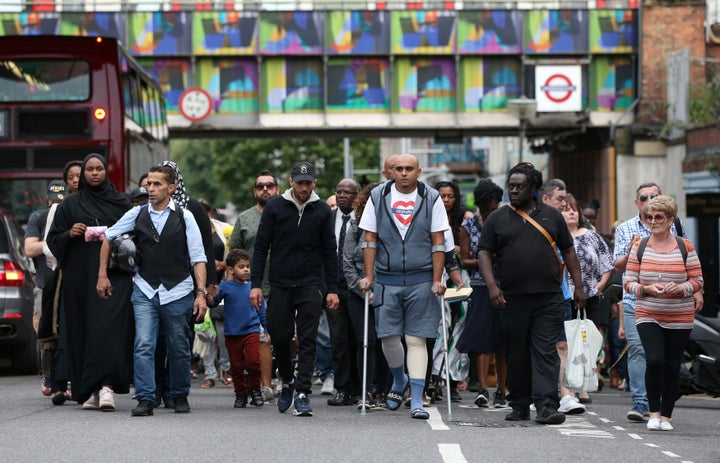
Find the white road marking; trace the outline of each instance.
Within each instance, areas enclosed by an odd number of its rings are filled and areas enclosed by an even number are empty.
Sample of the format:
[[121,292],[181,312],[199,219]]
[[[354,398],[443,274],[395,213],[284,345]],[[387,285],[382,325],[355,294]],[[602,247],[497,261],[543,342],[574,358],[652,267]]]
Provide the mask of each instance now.
[[636,434],[632,433],[628,433],[628,437],[629,436],[634,439],[638,440],[642,440],[644,439],[640,436]]
[[610,419],[604,418],[600,417],[602,418],[599,418],[599,420],[606,424],[612,422]]
[[683,460],[683,461],[680,462],[682,463],[695,463],[692,461],[687,461]]
[[449,430],[449,428],[443,421],[439,411],[438,411],[437,407],[429,407],[424,409],[429,413],[430,417],[427,421],[430,426],[432,430]]
[[659,448],[659,445],[651,443],[645,443],[644,445],[648,446],[649,447],[655,448]]
[[623,427],[619,426],[613,426],[613,428],[619,431],[625,431],[625,429]]
[[662,451],[661,453],[665,454],[667,456],[674,458],[680,458],[680,456],[669,451]]
[[551,427],[559,429],[561,434],[564,436],[601,438],[614,439],[615,437],[610,433],[599,428],[585,419],[580,417],[567,417],[565,423],[558,425],[554,425]]
[[438,449],[444,463],[468,463],[462,452],[459,444],[448,444],[438,443]]
[[597,413],[592,411],[588,411],[586,412],[588,415],[597,416]]

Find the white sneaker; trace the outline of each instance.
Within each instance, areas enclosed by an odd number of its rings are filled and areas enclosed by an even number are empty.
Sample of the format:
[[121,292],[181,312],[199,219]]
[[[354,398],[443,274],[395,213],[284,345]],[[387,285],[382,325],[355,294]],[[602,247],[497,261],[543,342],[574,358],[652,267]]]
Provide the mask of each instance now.
[[661,429],[661,425],[660,420],[659,418],[650,418],[647,423],[646,425],[647,429],[653,431],[657,431]]
[[670,422],[665,421],[661,421],[659,427],[660,430],[663,431],[672,431],[674,428]]
[[586,411],[586,407],[582,404],[580,404],[574,396],[566,395],[561,398],[560,403],[558,410],[559,412],[571,415],[576,414],[581,414]]
[[104,411],[115,411],[115,405],[114,394],[113,390],[108,387],[103,387],[99,393],[99,408]]
[[333,395],[335,394],[334,383],[334,374],[329,374],[323,382],[323,384],[321,390],[321,395]]
[[97,410],[99,407],[99,396],[98,391],[94,391],[90,397],[90,398],[85,401],[82,406],[83,411],[84,410]]
[[264,402],[269,402],[273,400],[274,400],[275,396],[274,392],[272,388],[267,386],[263,386],[261,389]]

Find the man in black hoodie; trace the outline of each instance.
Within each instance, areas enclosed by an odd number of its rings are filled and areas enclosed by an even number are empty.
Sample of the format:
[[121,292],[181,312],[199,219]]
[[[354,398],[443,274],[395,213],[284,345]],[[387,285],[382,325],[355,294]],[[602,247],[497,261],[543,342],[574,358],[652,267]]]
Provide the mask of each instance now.
[[[264,209],[256,238],[251,267],[251,304],[258,308],[262,300],[262,283],[267,254],[271,250],[269,274],[271,292],[267,304],[267,327],[273,342],[279,373],[284,386],[278,400],[278,408],[281,413],[287,411],[294,402],[294,414],[300,416],[313,416],[309,398],[313,371],[318,323],[323,305],[323,294],[326,290],[325,304],[331,310],[336,310],[339,304],[337,292],[338,278],[334,217],[329,207],[313,190],[316,184],[315,167],[307,162],[299,162],[293,167],[290,180],[291,188],[281,195],[268,201]],[[295,329],[297,325],[298,349],[297,379],[294,374],[291,358],[291,343]]]

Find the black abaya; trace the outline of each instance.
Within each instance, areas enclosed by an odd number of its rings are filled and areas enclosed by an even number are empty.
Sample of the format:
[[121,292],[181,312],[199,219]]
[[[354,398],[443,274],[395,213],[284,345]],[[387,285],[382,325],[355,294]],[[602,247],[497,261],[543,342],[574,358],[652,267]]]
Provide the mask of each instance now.
[[[63,272],[61,296],[65,324],[60,327],[61,342],[65,344],[73,398],[79,403],[85,402],[93,392],[105,385],[109,386],[117,393],[128,393],[132,374],[132,322],[133,318],[130,300],[132,288],[131,274],[110,268],[107,274],[113,286],[112,296],[107,299],[99,298],[95,289],[97,282],[101,241],[86,242],[84,236],[70,238],[70,231],[74,223],[82,223],[88,226],[112,226],[131,205],[107,180],[100,186],[92,187],[85,181],[83,169],[80,191],[65,199],[58,209],[47,239],[49,247],[58,260]],[[101,156],[94,156],[99,159],[106,163]]]

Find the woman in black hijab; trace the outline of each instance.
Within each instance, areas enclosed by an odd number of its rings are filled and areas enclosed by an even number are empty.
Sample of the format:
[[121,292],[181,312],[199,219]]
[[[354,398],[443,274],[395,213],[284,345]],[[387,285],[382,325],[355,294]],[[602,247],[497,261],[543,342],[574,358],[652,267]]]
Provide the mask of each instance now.
[[59,333],[67,353],[73,400],[83,404],[83,409],[115,410],[114,393],[128,393],[131,376],[132,345],[131,274],[118,269],[108,270],[113,286],[113,298],[103,299],[97,295],[95,287],[98,271],[102,231],[91,227],[112,226],[131,206],[125,195],[117,191],[107,178],[107,162],[101,154],[89,154],[83,161],[79,190],[67,198],[57,210],[47,241],[60,266],[62,279],[60,293],[61,307],[65,314]]

